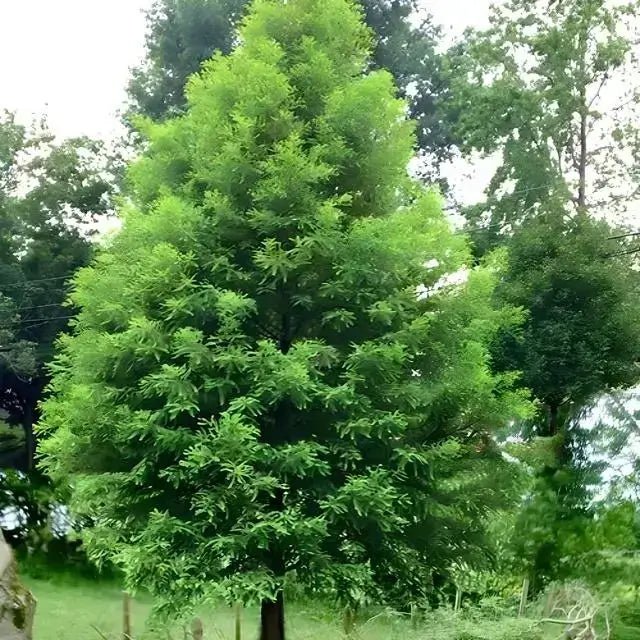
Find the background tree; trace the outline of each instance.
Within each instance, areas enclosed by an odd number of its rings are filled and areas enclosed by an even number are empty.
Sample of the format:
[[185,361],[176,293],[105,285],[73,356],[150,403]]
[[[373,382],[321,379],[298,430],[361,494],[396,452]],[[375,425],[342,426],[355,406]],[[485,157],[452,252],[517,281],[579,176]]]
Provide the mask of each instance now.
[[[66,282],[71,279],[76,268],[88,264],[92,251],[91,237],[93,220],[107,213],[111,185],[108,164],[101,144],[87,139],[76,139],[56,143],[43,122],[29,128],[17,123],[13,114],[5,113],[0,120],[0,293],[0,418],[3,422],[4,444],[0,448],[0,467],[28,471],[34,500],[39,500],[46,493],[42,488],[43,479],[34,469],[35,447],[33,425],[48,376],[45,368],[52,354],[54,341],[58,333],[66,328],[73,311],[65,305],[67,294]],[[29,514],[37,514],[36,521],[29,517],[26,528],[46,526],[49,496],[42,504],[29,504]],[[3,487],[3,507],[18,506],[11,501],[16,496],[13,485]],[[4,473],[2,479],[6,486],[14,476]]]
[[199,70],[202,63],[218,51],[228,55],[236,41],[235,29],[244,12],[248,0],[156,0],[147,15],[146,58],[143,64],[133,70],[128,89],[133,112],[143,114],[155,120],[160,120],[183,112],[186,106],[185,89],[187,79]]
[[[490,30],[468,32],[464,43],[454,48],[448,56],[454,109],[460,115],[454,128],[461,137],[463,153],[495,154],[498,166],[487,190],[487,200],[466,210],[479,256],[498,243],[508,248],[507,270],[497,294],[502,302],[524,308],[527,317],[519,335],[501,336],[494,349],[494,365],[523,370],[522,380],[540,404],[540,412],[533,424],[526,425],[524,435],[546,437],[553,456],[541,467],[536,488],[522,515],[518,557],[528,559],[539,581],[563,576],[564,538],[587,532],[593,515],[593,487],[600,482],[601,465],[594,463],[589,431],[584,429],[581,421],[603,394],[636,384],[640,340],[636,325],[640,302],[637,273],[627,239],[611,240],[620,233],[597,218],[611,217],[637,193],[637,138],[634,115],[636,88],[627,80],[634,63],[633,30],[637,25],[638,3],[611,4],[595,0],[562,2],[549,9],[546,2],[515,0],[493,9]],[[611,95],[621,98],[612,104]]]
[[0,365],[0,390],[1,406],[23,425],[30,450],[26,466],[31,468],[33,449],[31,424],[46,378],[43,365],[51,357],[54,338],[66,325],[70,310],[64,306],[66,295],[65,283],[77,268],[88,263],[91,253],[91,223],[108,212],[110,186],[108,168],[101,144],[87,139],[77,139],[56,143],[43,122],[29,129],[17,123],[11,114],[6,114],[0,125],[0,137],[3,154],[0,197],[2,260],[0,267],[0,287],[4,320],[0,330],[4,332]]
[[630,257],[622,252],[607,251],[613,231],[605,222],[597,222],[582,213],[569,218],[548,214],[529,221],[509,240],[508,266],[497,295],[507,303],[527,309],[528,313],[520,334],[507,336],[495,348],[495,362],[498,367],[523,371],[522,381],[540,402],[544,415],[536,431],[538,436],[556,436],[565,421],[607,390],[629,387],[638,380],[637,362],[640,355],[640,329],[636,320],[640,312],[640,282]]
[[94,265],[79,274],[71,301],[81,309],[73,337],[64,336],[42,422],[44,467],[59,481],[71,484],[73,509],[93,519],[85,539],[94,560],[112,560],[123,568],[129,588],[146,587],[173,613],[207,598],[261,602],[262,640],[284,638],[283,586],[292,577],[303,587],[354,602],[427,597],[435,574],[446,574],[455,560],[474,560],[484,552],[484,519],[504,498],[495,474],[505,465],[490,436],[494,428],[528,409],[522,393],[512,391],[513,373],[491,374],[487,345],[500,327],[518,320],[514,310],[490,306],[499,263],[473,268],[463,284],[443,286],[442,276],[460,271],[470,258],[463,236],[452,232],[437,198],[407,177],[407,164],[413,153],[412,127],[388,72],[364,73],[370,36],[358,13],[347,0],[257,1],[239,36],[242,43],[230,56],[216,56],[189,85],[189,107],[184,116],[161,124],[147,123],[148,149],[130,171],[133,203],[127,208],[124,228]]
[[453,48],[447,59],[451,86],[450,115],[455,121],[454,129],[463,154],[474,152],[497,156],[499,164],[487,191],[487,201],[466,212],[471,225],[489,227],[485,234],[477,234],[479,248],[500,242],[499,236],[524,220],[537,215],[541,203],[559,202],[570,210],[586,210],[598,217],[614,214],[635,198],[638,188],[638,86],[632,81],[637,64],[633,42],[637,42],[638,2],[610,4],[600,0],[568,0],[549,8],[543,0],[512,0],[494,8],[489,31],[467,31],[464,43]]
[[[147,18],[146,58],[142,65],[134,70],[129,84],[130,114],[143,114],[157,121],[182,113],[186,106],[185,88],[188,78],[217,51],[228,54],[237,42],[236,29],[248,5],[248,0],[156,0]],[[364,11],[366,22],[375,33],[375,44],[371,64],[372,68],[386,68],[392,73],[402,95],[409,98],[412,116],[417,122],[418,146],[427,157],[422,164],[423,170],[433,176],[433,163],[447,158],[452,142],[452,135],[440,105],[448,96],[448,87],[441,65],[441,56],[436,49],[440,39],[440,31],[428,16],[419,21],[415,0],[358,0]]]

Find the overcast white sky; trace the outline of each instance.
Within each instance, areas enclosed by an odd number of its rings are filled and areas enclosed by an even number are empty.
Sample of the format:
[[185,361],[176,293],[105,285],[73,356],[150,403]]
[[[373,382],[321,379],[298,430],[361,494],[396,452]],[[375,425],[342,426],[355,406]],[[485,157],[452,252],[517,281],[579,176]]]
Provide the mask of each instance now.
[[[117,111],[123,103],[128,71],[142,57],[145,28],[143,11],[151,5],[151,0],[6,0],[0,0],[0,108],[16,110],[23,119],[46,113],[53,131],[62,136],[86,134],[95,137],[111,138],[118,129]],[[438,22],[459,32],[471,24],[482,24],[488,14],[489,0],[420,0],[423,7],[434,14]]]

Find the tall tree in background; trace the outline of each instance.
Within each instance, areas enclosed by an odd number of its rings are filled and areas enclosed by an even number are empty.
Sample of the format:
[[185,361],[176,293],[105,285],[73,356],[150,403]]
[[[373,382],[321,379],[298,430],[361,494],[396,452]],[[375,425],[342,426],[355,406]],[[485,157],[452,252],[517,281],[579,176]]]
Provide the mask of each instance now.
[[[42,122],[29,128],[17,123],[12,113],[5,113],[0,118],[0,421],[5,423],[3,443],[0,447],[0,467],[28,471],[35,480],[33,424],[37,416],[37,407],[48,379],[45,367],[52,355],[54,339],[66,327],[73,310],[64,305],[67,295],[66,283],[78,268],[87,264],[92,253],[91,224],[95,218],[106,214],[111,190],[108,166],[101,144],[87,139],[78,139],[56,142]],[[47,506],[34,504],[29,507],[39,520]],[[11,491],[3,492],[3,497],[11,501]]]
[[[11,114],[4,114],[0,127],[0,275],[2,281],[18,280],[21,275],[19,265],[19,221],[11,210],[11,194],[17,189],[19,179],[16,169],[17,158],[24,146],[24,129],[16,123]],[[18,324],[19,318],[16,301],[3,290],[0,294],[0,362],[3,369],[17,376],[28,376],[34,373],[36,366],[33,344],[21,338]]]
[[241,44],[230,56],[217,56],[190,82],[185,116],[148,126],[146,152],[131,170],[132,199],[122,231],[91,268],[81,271],[71,300],[81,309],[73,337],[64,337],[42,423],[45,469],[73,488],[72,507],[93,519],[85,541],[95,560],[111,559],[123,569],[129,586],[147,588],[173,613],[207,598],[261,601],[262,640],[284,639],[283,587],[288,576],[315,593],[380,602],[427,596],[435,572],[445,574],[455,560],[474,560],[484,551],[484,520],[504,495],[496,476],[504,463],[490,436],[494,428],[528,409],[522,393],[512,391],[513,374],[491,374],[488,344],[499,328],[518,319],[513,309],[494,310],[490,302],[498,264],[475,268],[463,284],[441,287],[443,275],[459,271],[470,258],[464,238],[450,229],[437,196],[407,177],[407,164],[413,153],[412,127],[387,71],[364,73],[370,37],[359,14],[347,0],[257,0],[241,32]]
[[490,227],[481,246],[501,241],[499,236],[542,209],[558,205],[570,211],[584,210],[600,218],[625,208],[640,190],[638,130],[638,85],[634,83],[637,66],[633,43],[637,41],[640,11],[637,1],[612,4],[601,0],[567,0],[549,9],[545,0],[512,0],[493,9],[491,30],[466,32],[464,44],[453,49],[447,59],[453,96],[449,111],[462,152],[498,156],[499,166],[487,191],[488,200],[467,212],[471,225]]
[[[189,76],[194,73],[217,51],[228,54],[237,42],[236,29],[249,4],[248,0],[156,0],[148,16],[147,53],[145,62],[133,72],[129,87],[132,114],[140,114],[159,120],[182,113],[186,107],[185,88]],[[440,104],[449,94],[441,65],[441,55],[435,51],[441,34],[428,16],[416,25],[418,10],[416,0],[358,0],[364,11],[366,21],[375,34],[374,53],[371,62],[372,68],[386,68],[392,73],[402,95],[409,98],[412,118],[416,119],[419,148],[428,158],[423,170],[433,173],[429,162],[439,162],[448,156],[452,142],[451,134]]]
[[539,402],[541,410],[528,434],[548,438],[553,454],[542,469],[536,497],[523,513],[528,527],[520,527],[530,552],[519,554],[529,559],[539,580],[558,577],[563,536],[591,518],[589,485],[598,479],[587,456],[586,434],[579,421],[601,394],[637,383],[640,342],[637,319],[640,311],[639,279],[626,241],[613,242],[614,229],[596,219],[611,218],[637,195],[638,145],[635,110],[637,90],[632,83],[635,57],[632,45],[639,12],[637,2],[612,5],[601,0],[567,0],[552,6],[538,0],[513,0],[493,9],[490,30],[467,32],[464,43],[453,49],[448,57],[457,130],[463,152],[496,155],[498,167],[487,190],[487,200],[466,210],[469,225],[475,229],[476,251],[479,256],[498,243],[508,246],[508,268],[498,295],[503,302],[523,307],[528,314],[519,336],[504,336],[496,343],[494,364],[523,370],[523,380]]
[[568,577],[576,567],[565,559],[569,557],[567,541],[577,550],[575,539],[590,532],[590,522],[594,512],[593,489],[600,485],[602,465],[593,459],[592,433],[580,424],[603,394],[635,385],[639,380],[638,363],[640,359],[640,278],[633,266],[633,258],[623,251],[611,251],[612,228],[603,222],[597,222],[583,212],[572,216],[548,214],[526,221],[509,241],[508,265],[497,293],[501,303],[522,307],[528,311],[520,333],[501,336],[494,349],[494,365],[500,368],[517,368],[523,372],[522,380],[539,402],[540,414],[523,432],[529,437],[546,438],[550,454],[542,466],[535,491],[520,519],[517,543],[520,560],[526,560],[538,584],[548,580]]
[[157,121],[182,113],[186,107],[185,88],[188,77],[200,69],[202,63],[216,52],[228,54],[234,46],[236,39],[235,29],[244,12],[248,0],[156,0],[147,15],[146,56],[144,63],[133,71],[128,90],[133,112],[145,115]]

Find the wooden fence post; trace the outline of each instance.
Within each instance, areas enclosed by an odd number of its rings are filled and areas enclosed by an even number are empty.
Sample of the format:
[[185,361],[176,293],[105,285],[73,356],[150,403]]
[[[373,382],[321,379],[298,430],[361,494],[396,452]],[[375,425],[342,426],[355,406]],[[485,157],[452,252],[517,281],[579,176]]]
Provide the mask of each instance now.
[[411,625],[413,630],[417,630],[418,626],[419,619],[419,615],[418,608],[415,604],[411,604],[410,611],[411,621]]
[[556,586],[552,585],[549,589],[545,600],[545,604],[543,612],[543,615],[545,618],[550,616],[553,611],[554,607],[554,603],[556,592]]
[[454,612],[459,612],[461,608],[462,598],[462,590],[459,588],[457,588],[454,608]]
[[352,610],[349,606],[346,606],[344,610],[343,617],[343,629],[345,637],[351,637],[354,628],[355,616]]
[[198,618],[194,618],[192,622],[192,634],[193,640],[203,640],[204,633],[203,632],[203,625],[202,621]]
[[130,596],[127,592],[123,592],[123,640],[132,640],[131,617],[131,601]]
[[525,614],[527,604],[529,588],[530,584],[529,577],[525,577],[523,581],[521,596],[518,614],[519,617],[523,617]]
[[242,636],[242,629],[241,631],[242,623],[242,603],[237,603],[235,607],[235,640],[241,640]]

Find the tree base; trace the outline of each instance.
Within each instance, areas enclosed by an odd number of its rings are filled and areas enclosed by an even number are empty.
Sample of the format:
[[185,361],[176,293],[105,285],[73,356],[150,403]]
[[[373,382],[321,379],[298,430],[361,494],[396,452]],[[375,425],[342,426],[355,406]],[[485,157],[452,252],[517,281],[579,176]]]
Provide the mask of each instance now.
[[261,607],[261,627],[260,640],[285,640],[284,609],[284,598],[281,590],[277,596],[275,601],[267,600],[263,601]]

